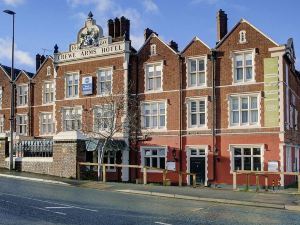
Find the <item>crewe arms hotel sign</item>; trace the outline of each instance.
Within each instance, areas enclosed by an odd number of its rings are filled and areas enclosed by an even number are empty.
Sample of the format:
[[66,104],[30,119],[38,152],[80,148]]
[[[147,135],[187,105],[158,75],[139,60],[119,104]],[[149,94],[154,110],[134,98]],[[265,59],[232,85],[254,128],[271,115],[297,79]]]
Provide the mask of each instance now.
[[93,57],[102,56],[110,54],[116,54],[121,53],[129,49],[129,45],[126,41],[122,41],[113,43],[111,36],[103,37],[103,31],[102,27],[97,25],[95,20],[93,18],[93,14],[90,12],[86,21],[85,22],[85,26],[79,30],[77,37],[77,42],[73,44],[70,44],[69,51],[67,52],[58,52],[54,53],[54,62],[59,63],[71,61]]

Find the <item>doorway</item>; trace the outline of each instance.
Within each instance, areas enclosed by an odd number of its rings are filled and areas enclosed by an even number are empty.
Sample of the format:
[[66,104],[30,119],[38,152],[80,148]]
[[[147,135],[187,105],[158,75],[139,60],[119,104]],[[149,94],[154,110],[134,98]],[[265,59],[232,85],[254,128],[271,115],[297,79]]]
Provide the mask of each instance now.
[[[199,146],[201,147],[195,146],[189,146],[187,150],[187,171],[191,173],[195,173],[196,175],[196,184],[201,185],[207,185],[207,146]],[[188,184],[192,184],[192,178],[193,177],[189,176],[191,178],[187,179]]]

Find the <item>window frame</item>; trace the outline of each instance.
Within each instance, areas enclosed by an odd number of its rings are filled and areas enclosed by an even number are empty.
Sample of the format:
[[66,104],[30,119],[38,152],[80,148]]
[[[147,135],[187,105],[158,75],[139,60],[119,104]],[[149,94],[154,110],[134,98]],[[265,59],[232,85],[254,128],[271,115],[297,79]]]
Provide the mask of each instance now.
[[[164,64],[163,61],[158,61],[160,62],[156,62],[146,63],[144,65],[144,78],[145,76],[144,83],[144,89],[145,93],[149,93],[162,92],[163,90],[163,73],[164,67],[163,69]],[[155,79],[159,79],[157,78],[160,77],[160,88],[155,89],[154,86],[154,81],[153,82],[153,88],[151,89],[148,88],[149,82],[148,67],[149,67],[152,66],[154,67],[154,69],[153,76],[151,77],[153,80]],[[157,67],[160,66],[161,68],[161,74],[160,76],[154,75],[157,70],[155,68]]]
[[[260,117],[261,111],[261,94],[259,93],[250,93],[246,94],[233,94],[228,96],[228,127],[231,128],[239,128],[256,127],[260,127],[261,125],[261,115]],[[256,123],[250,122],[252,117],[250,113],[254,111],[257,111],[257,121]],[[234,123],[232,122],[233,118],[232,112],[238,112],[239,123]],[[248,99],[247,105],[248,103],[248,109],[242,109],[242,101],[243,97]],[[232,109],[232,100],[235,98],[239,99],[238,100],[238,109]],[[248,122],[243,124],[242,119],[242,112],[246,112],[247,111],[248,112],[247,116]],[[251,108],[251,99],[253,98],[257,98],[256,103],[257,104],[256,108]]]
[[[54,87],[54,81],[45,81],[43,85],[43,104],[45,105],[54,103],[55,99],[54,101],[54,92],[55,94]],[[50,101],[47,102],[46,99],[46,94],[48,94],[50,98]],[[46,87],[47,84],[49,84],[49,90],[51,91],[47,92],[46,93],[47,88]],[[52,89],[51,87],[52,85]]]
[[[112,94],[113,88],[113,67],[102,67],[97,69],[97,95],[99,96],[103,96]],[[102,92],[101,89],[101,71],[104,71],[105,73],[105,79],[104,83],[110,83],[110,89],[111,90]],[[107,80],[108,75],[107,74],[108,70],[110,73],[110,80]]]
[[[109,151],[105,152],[105,153],[103,157],[103,164],[116,164],[117,158],[117,156],[116,151]],[[109,172],[116,172],[116,167],[108,166],[107,168],[106,166],[106,171]],[[107,161],[110,159],[112,159],[113,157],[113,163]],[[110,155],[113,154],[113,156]]]
[[[142,166],[146,166],[145,159],[145,157],[150,158],[150,167],[153,167],[153,158],[156,158],[157,160],[157,167],[154,168],[157,168],[166,169],[167,163],[168,147],[166,146],[142,146],[140,147],[141,155],[141,164]],[[157,155],[153,155],[153,153],[150,155],[146,156],[145,152],[147,151],[145,150],[150,150],[151,152],[154,150],[156,150],[157,151]],[[160,158],[164,158],[164,168],[161,168],[160,165]],[[162,150],[163,148],[164,152],[164,156],[161,156],[158,154],[158,150]],[[163,171],[155,170],[151,170],[150,168],[149,172],[156,172],[160,173]]]
[[0,114],[0,133],[5,133],[5,129],[4,131],[5,127],[5,119],[3,114]]
[[[245,144],[239,145],[238,143],[237,145],[233,144],[235,145],[230,145],[230,157],[231,161],[230,163],[231,169],[230,167],[231,172],[234,172],[238,170],[235,170],[235,158],[241,158],[241,169],[239,170],[245,170],[245,162],[244,163],[244,158],[251,158],[251,170],[246,170],[247,171],[253,171],[251,172],[259,171],[264,171],[264,150],[265,152],[264,145],[262,144],[255,145],[249,144],[251,145]],[[254,168],[254,162],[253,158],[260,158],[260,170],[253,170]],[[260,150],[260,154],[258,155],[253,154],[253,149],[256,149],[254,148],[259,148]],[[235,155],[234,152],[235,149],[241,149],[241,155]],[[251,153],[250,155],[244,154],[244,149],[250,149]]]
[[[82,107],[78,107],[74,106],[76,107],[66,107],[62,108],[62,131],[66,132],[67,131],[81,130],[82,128],[82,114],[83,112]],[[70,111],[70,109],[72,113],[75,110],[80,111],[81,113],[76,115],[79,115],[79,119],[68,119],[66,120],[65,116],[67,111]],[[81,123],[77,124],[78,127],[74,129],[72,128],[76,126],[76,124],[75,123],[73,127],[73,122],[71,122],[72,129],[66,129],[67,127],[67,121],[71,121],[78,122],[78,121]]]
[[[96,132],[100,132],[98,133],[105,132],[109,132],[109,128],[104,128],[100,130],[99,129],[97,130],[96,124],[95,120],[97,119],[96,116],[95,111],[99,109],[103,109],[108,106],[112,107],[112,109],[111,109],[113,113],[112,113],[110,117],[107,117],[109,116],[98,118],[100,119],[104,119],[102,118],[107,119],[105,118],[109,119],[109,118],[113,119],[113,125],[112,129],[116,128],[115,127],[116,120],[115,115],[115,106],[111,104],[102,104],[100,105],[96,105],[93,109],[93,131]],[[103,115],[103,112],[102,113]]]
[[[207,55],[204,55],[200,56],[196,56],[190,57],[186,59],[186,70],[187,78],[186,76],[187,89],[196,89],[203,88],[207,87]],[[196,60],[196,69],[194,73],[195,73],[196,77],[196,85],[192,85],[191,82],[191,61],[194,61],[192,60]],[[200,84],[199,86],[199,74],[204,72],[204,77],[205,81],[202,85]],[[199,70],[199,62],[200,60],[204,60],[204,70],[202,71]]]
[[[41,136],[45,136],[49,135],[54,134],[54,124],[55,126],[54,120],[54,116],[52,112],[40,112],[40,134]],[[51,115],[51,119],[50,121],[49,116],[46,120],[48,121],[45,123],[43,123],[43,116],[46,115],[44,116],[48,115],[47,116]],[[47,132],[43,132],[43,125],[46,125],[47,129]],[[51,132],[49,132],[49,125],[51,125]]]
[[46,71],[46,76],[51,76],[51,67],[49,66],[47,66]]
[[[238,51],[233,51],[232,54],[232,81],[233,85],[237,85],[244,84],[253,83],[256,81],[255,78],[255,49],[250,49],[246,50]],[[237,77],[237,72],[236,59],[237,55],[242,55],[243,57],[243,65],[238,67],[239,69],[240,67],[243,71],[243,76],[242,80],[238,80]],[[246,54],[250,54],[251,52],[252,58],[251,56],[252,63],[251,68],[252,66],[252,77],[251,79],[247,79],[246,76],[246,68],[248,68],[251,66],[247,66],[245,62],[246,62]]]
[[0,109],[2,109],[3,105],[2,107],[3,103],[3,88],[4,87],[0,86]]
[[[16,134],[20,136],[27,136],[28,134],[28,115],[26,114],[17,114],[16,117]],[[20,133],[21,127],[22,125],[22,128],[26,131],[24,132]],[[24,116],[24,119],[22,119],[23,123],[20,123],[20,119],[18,119],[22,117],[23,118]]]
[[[80,90],[79,91],[80,81],[80,76],[79,72],[68,72],[66,73],[65,74],[65,99],[70,99],[79,98],[79,94]],[[69,85],[68,80],[69,82],[68,77],[72,77],[72,83],[73,84]],[[69,95],[69,87],[71,87],[71,91],[72,93],[73,94]],[[77,79],[78,83],[76,84],[75,83],[76,77],[79,79]],[[77,85],[77,95],[76,92],[76,87]]]
[[[187,111],[187,129],[190,130],[197,129],[195,130],[202,129],[207,129],[208,119],[207,109],[208,107],[207,102],[207,98],[205,97],[199,97],[197,98],[189,98],[188,97],[186,106],[187,108],[186,113]],[[197,123],[196,125],[192,125],[192,121],[191,102],[196,102],[196,108],[197,112],[192,113],[197,115],[196,118]],[[197,116],[201,114],[202,113],[204,113],[204,118],[205,122],[202,126],[199,122],[200,122],[200,118]],[[199,112],[199,107],[200,101],[204,101],[204,112]]]
[[[155,130],[159,131],[166,130],[167,128],[167,101],[163,100],[164,101],[147,101],[141,102],[140,109],[141,114],[141,118],[140,118],[142,130]],[[153,123],[153,120],[154,114],[151,114],[152,110],[152,106],[153,104],[157,104],[157,115],[156,113],[157,121],[157,126],[155,127],[152,125],[150,127],[146,127],[145,124],[145,104],[150,105],[150,114],[146,116],[151,118],[149,120],[149,124],[154,124]],[[163,116],[165,117],[164,123],[164,126],[160,126],[160,117]],[[164,104],[164,114],[161,114],[160,111],[160,104]]]
[[[28,84],[19,84],[15,87],[17,87],[17,107],[29,106],[28,105],[28,95],[29,89]],[[24,88],[26,89],[25,93],[23,89]]]
[[150,47],[150,56],[154,56],[157,55],[157,48],[156,44],[151,44]]

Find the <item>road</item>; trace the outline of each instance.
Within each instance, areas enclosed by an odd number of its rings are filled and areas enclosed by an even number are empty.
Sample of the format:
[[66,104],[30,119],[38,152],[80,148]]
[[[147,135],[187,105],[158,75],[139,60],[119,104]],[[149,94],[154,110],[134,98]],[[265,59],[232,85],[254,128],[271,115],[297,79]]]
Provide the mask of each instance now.
[[205,202],[172,199],[119,193],[108,190],[99,190],[69,186],[49,184],[18,180],[6,178],[0,178],[0,224],[10,225],[11,224],[33,225],[38,224],[68,224],[72,225],[83,224],[81,225],[96,224],[111,225],[126,224],[130,225],[139,224],[143,225],[150,224],[154,225],[183,224],[262,224],[300,224],[300,213],[291,211],[251,207],[217,204]]

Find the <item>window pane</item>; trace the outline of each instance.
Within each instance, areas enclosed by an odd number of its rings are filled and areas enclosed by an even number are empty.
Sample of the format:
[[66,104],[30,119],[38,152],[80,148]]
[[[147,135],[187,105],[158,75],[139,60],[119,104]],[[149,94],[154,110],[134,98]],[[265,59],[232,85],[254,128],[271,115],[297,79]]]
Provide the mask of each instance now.
[[205,84],[205,73],[199,73],[199,74],[198,78],[199,76],[198,81],[198,85],[202,85]]
[[157,166],[158,161],[157,163],[157,158],[153,157],[155,158],[152,158],[152,167],[157,167],[158,165]]
[[233,111],[234,110],[238,110],[239,108],[239,102],[238,98],[232,98],[231,101]]
[[192,114],[191,117],[191,125],[197,125],[197,114]]
[[237,155],[241,155],[241,148],[234,148],[234,155],[236,156]]
[[199,101],[199,112],[205,112],[205,101]]
[[196,73],[192,73],[191,75],[190,73],[190,85],[192,86],[196,86]]
[[200,113],[200,125],[205,125],[205,114],[204,113]]
[[252,67],[247,67],[246,70],[246,78],[247,80],[251,80],[252,78]]
[[165,116],[160,116],[160,122],[159,126],[162,127],[166,126],[165,125]]
[[257,97],[251,97],[251,109],[256,109],[257,107]]
[[243,68],[237,68],[236,71],[236,80],[239,81],[243,80]]
[[243,111],[242,114],[242,123],[248,123],[248,111]]
[[251,157],[244,157],[244,170],[251,170]]
[[151,167],[150,166],[150,158],[146,157],[145,158],[145,166]]
[[260,148],[253,148],[253,155],[260,155]]
[[251,66],[252,64],[252,53],[247,53],[249,54],[245,54],[246,66]]
[[251,113],[251,122],[253,123],[257,123],[258,121],[258,111],[256,110],[252,110]]
[[235,57],[236,67],[240,67],[243,66],[243,55],[239,54],[241,55],[236,55]]
[[197,70],[201,71],[204,71],[205,67],[204,60],[199,60],[199,69]]
[[235,112],[237,111],[233,112],[232,113],[232,123],[237,124],[235,123],[239,123],[239,112]]
[[197,112],[197,103],[194,101],[193,101],[190,103],[191,107],[191,112]]
[[253,157],[253,170],[256,171],[260,171],[261,169],[261,158],[259,157]]
[[197,155],[197,150],[196,149],[192,149],[190,150],[191,154],[192,155]]
[[155,86],[156,84],[155,89],[160,89],[161,87],[161,78],[160,77],[155,79],[156,81]]
[[159,158],[160,162],[160,167],[161,169],[165,169],[165,157],[161,157]]
[[251,155],[251,148],[244,148],[244,155]]
[[241,157],[234,157],[234,170],[242,170],[242,162]]
[[165,114],[165,104],[163,103],[159,103],[159,106],[160,114]]
[[242,109],[248,109],[248,98],[241,98]]
[[190,60],[190,72],[195,72],[196,70],[196,60]]

